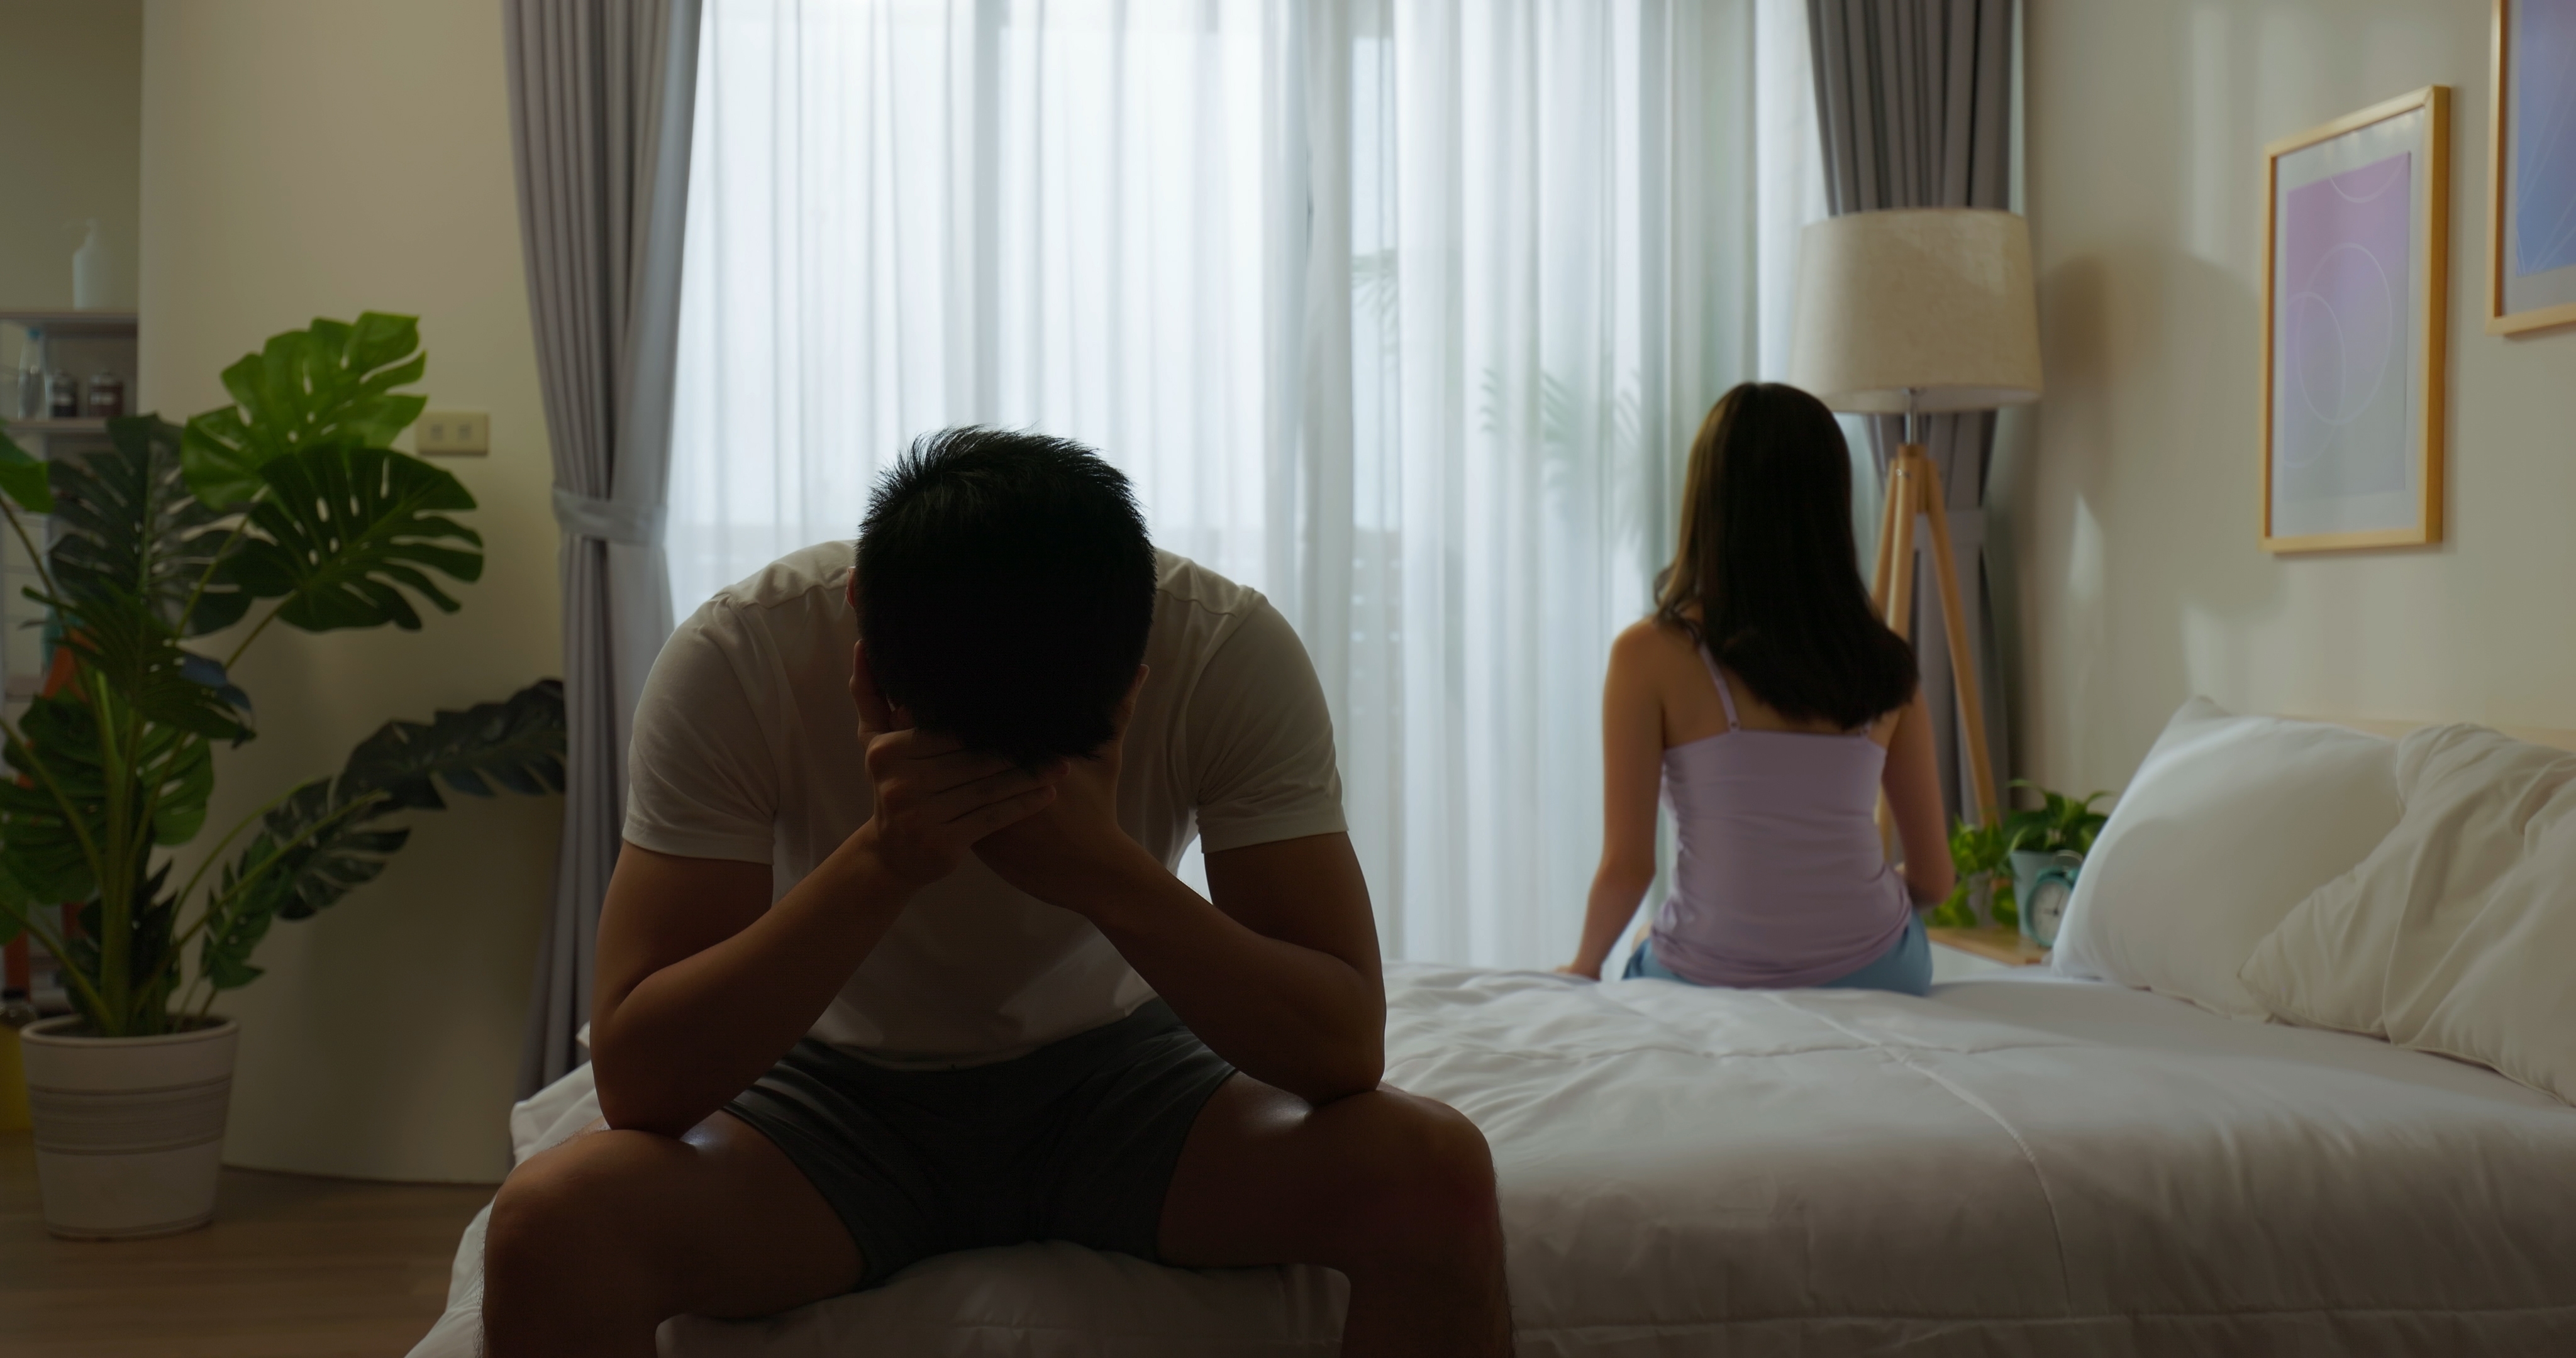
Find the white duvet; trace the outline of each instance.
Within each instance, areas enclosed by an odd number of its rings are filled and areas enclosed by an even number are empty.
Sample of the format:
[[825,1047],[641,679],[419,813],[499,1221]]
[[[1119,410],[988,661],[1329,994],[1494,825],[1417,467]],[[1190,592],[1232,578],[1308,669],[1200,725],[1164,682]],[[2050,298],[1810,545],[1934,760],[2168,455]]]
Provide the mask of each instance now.
[[[1497,1155],[1521,1353],[1528,1355],[2102,1354],[2576,1354],[2576,1110],[2483,1070],[2341,1034],[2232,1022],[2150,994],[2032,974],[1942,985],[1927,999],[1851,991],[1745,992],[1421,966],[1390,967],[1389,1080],[1460,1107],[1484,1129]],[[1180,1272],[1060,1244],[934,1259],[876,1289],[752,1324],[675,1320],[661,1337],[672,1357],[1328,1355],[1342,1288],[1321,1269]],[[460,1245],[447,1314],[413,1358],[472,1358],[480,1299],[480,1218]],[[512,1129],[522,1159],[595,1116],[586,1067],[519,1107]]]

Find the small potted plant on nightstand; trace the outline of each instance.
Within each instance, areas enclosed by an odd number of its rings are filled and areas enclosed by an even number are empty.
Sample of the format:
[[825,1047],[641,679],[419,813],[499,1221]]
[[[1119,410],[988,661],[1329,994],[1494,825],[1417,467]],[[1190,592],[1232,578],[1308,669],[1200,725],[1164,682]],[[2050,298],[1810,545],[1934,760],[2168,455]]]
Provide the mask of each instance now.
[[[74,1013],[22,1029],[45,1222],[58,1235],[106,1239],[183,1231],[211,1218],[238,1026],[212,1011],[218,996],[259,976],[249,957],[276,919],[305,919],[376,876],[409,833],[390,817],[445,806],[441,792],[545,794],[562,788],[563,698],[555,680],[426,723],[391,721],[357,746],[340,770],[281,791],[229,830],[174,885],[175,853],[200,837],[215,782],[214,748],[253,737],[253,707],[229,673],[273,623],[308,631],[422,626],[415,599],[449,613],[459,608],[433,576],[469,583],[481,574],[480,536],[448,516],[476,505],[450,473],[384,446],[419,415],[425,398],[393,391],[423,374],[414,319],[372,313],[277,336],[222,374],[235,403],[176,427],[149,415],[110,421],[110,446],[77,458],[40,462],[0,435],[0,512],[38,566],[54,655],[45,689],[14,722],[0,723],[0,941],[30,932],[60,960]],[[28,516],[50,515],[50,544],[38,546]],[[248,620],[228,647],[196,647]]]
[[1997,928],[2014,930],[2039,948],[2053,947],[2058,923],[2078,869],[2108,816],[2093,805],[2109,794],[2099,791],[2080,799],[2042,789],[2027,780],[2014,780],[2012,786],[2040,792],[2041,806],[2010,811],[1988,826],[1954,822],[1950,846],[1958,878],[1951,894],[1926,920],[1935,927],[1966,929],[1978,924],[1973,897],[1984,892],[1988,916]]

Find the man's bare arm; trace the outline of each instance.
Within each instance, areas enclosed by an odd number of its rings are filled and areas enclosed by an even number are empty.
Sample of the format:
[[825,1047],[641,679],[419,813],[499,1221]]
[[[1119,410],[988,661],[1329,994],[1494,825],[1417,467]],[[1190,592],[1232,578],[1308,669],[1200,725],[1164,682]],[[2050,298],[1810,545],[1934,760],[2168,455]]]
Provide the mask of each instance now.
[[977,843],[974,852],[1007,881],[1036,898],[1087,917],[1212,1049],[1255,1078],[1318,1104],[1376,1088],[1382,1079],[1384,1002],[1376,937],[1365,882],[1346,835],[1338,832],[1233,849],[1207,856],[1212,904],[1183,883],[1120,828],[1115,811],[1125,731],[1148,672],[1142,666],[1114,719],[1119,734],[1092,755],[1067,763],[1048,807]]
[[612,1127],[680,1136],[750,1085],[803,1036],[898,916],[910,893],[884,878],[853,838],[771,908],[769,865],[671,856],[625,844],[604,902],[599,934],[591,1044],[603,1116]]
[[1030,894],[1086,916],[1211,1048],[1250,1075],[1318,1104],[1377,1087],[1383,1075],[1384,1000],[1376,938],[1365,883],[1346,834],[1319,835],[1219,852],[1206,858],[1213,903],[1204,899],[1101,816],[1083,817],[1073,786],[1085,780],[1078,768],[1058,806],[980,845],[978,854]]
[[603,1115],[611,1126],[680,1136],[754,1082],[807,1031],[891,927],[915,892],[952,872],[976,840],[1048,806],[1062,769],[1027,770],[914,730],[893,730],[879,709],[865,759],[875,793],[875,814],[772,907],[768,865],[676,857],[626,845],[602,907],[591,1045]]
[[1112,936],[1130,959],[1156,957],[1154,969],[1138,968],[1220,1054],[1267,1082],[1317,1102],[1378,1087],[1384,1072],[1385,1001],[1377,934],[1364,876],[1346,833],[1333,833],[1226,850],[1205,857],[1214,909],[1258,942],[1242,949],[1193,940],[1203,933],[1187,909],[1176,915],[1140,908],[1119,916]]

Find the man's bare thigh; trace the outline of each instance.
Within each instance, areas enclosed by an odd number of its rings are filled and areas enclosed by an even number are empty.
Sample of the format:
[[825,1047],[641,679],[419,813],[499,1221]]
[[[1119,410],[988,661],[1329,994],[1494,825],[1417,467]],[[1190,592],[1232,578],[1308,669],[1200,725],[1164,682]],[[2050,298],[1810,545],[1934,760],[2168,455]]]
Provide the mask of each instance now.
[[554,1173],[577,1183],[571,1201],[610,1217],[603,1225],[635,1244],[651,1262],[671,1312],[737,1318],[772,1314],[846,1292],[861,1275],[863,1259],[839,1217],[794,1164],[766,1137],[729,1113],[717,1112],[678,1141],[643,1133],[610,1131],[597,1121],[571,1140],[532,1159],[515,1173]]
[[1167,1262],[1186,1267],[1220,1267],[1292,1262],[1339,1264],[1367,1211],[1403,1192],[1421,1169],[1444,1171],[1443,1156],[1465,1161],[1468,1177],[1485,1176],[1485,1200],[1490,1208],[1490,1170],[1485,1148],[1471,1123],[1444,1105],[1387,1086],[1314,1108],[1300,1098],[1239,1073],[1208,1100],[1173,1172],[1161,1216],[1160,1249]]

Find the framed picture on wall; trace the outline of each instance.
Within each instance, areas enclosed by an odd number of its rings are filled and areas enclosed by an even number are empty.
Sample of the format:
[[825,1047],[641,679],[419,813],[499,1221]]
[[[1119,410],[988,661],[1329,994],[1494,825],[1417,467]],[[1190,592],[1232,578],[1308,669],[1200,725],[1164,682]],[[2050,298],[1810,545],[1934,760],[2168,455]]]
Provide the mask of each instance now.
[[2507,334],[2576,323],[2576,0],[2495,0],[2490,91],[2490,157],[2488,334]]
[[2430,86],[2268,145],[2264,285],[2262,546],[2273,553],[2431,544],[2441,539],[2449,198],[2449,88]]

